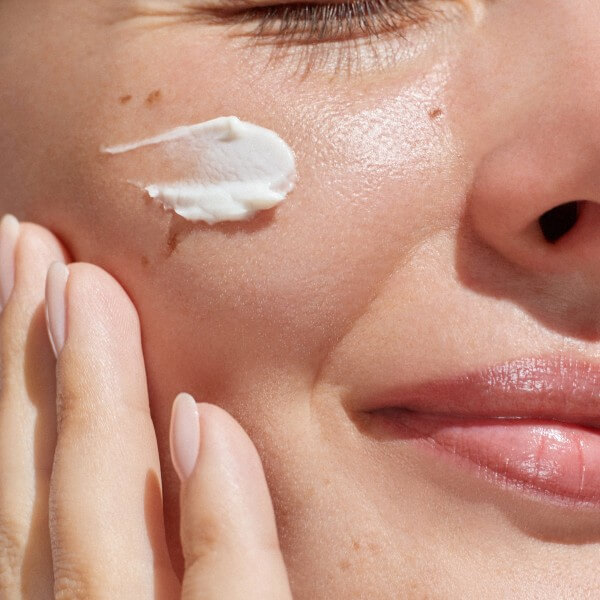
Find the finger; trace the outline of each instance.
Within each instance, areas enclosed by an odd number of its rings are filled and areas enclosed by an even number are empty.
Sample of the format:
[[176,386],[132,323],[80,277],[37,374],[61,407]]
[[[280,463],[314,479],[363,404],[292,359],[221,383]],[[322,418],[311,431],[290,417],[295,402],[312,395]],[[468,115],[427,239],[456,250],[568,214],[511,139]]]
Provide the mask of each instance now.
[[14,217],[7,215],[0,224],[0,297],[4,307],[0,321],[1,390],[0,399],[0,598],[13,598],[21,600],[42,600],[52,598],[52,566],[48,522],[48,492],[55,438],[55,361],[47,337],[43,306],[46,271],[53,261],[67,259],[60,242],[48,231],[34,224],[20,224]]
[[51,486],[50,515],[56,598],[163,600],[179,597],[179,584],[171,567],[164,537],[159,461],[154,428],[150,415],[138,317],[132,303],[117,282],[100,268],[86,264],[54,265],[49,270],[46,291],[50,332],[57,350],[57,440]]
[[171,451],[175,468],[182,479],[181,500],[181,535],[185,564],[182,596],[183,600],[194,600],[200,598],[207,600],[285,600],[291,598],[289,583],[278,540],[272,504],[260,459],[254,445],[239,424],[223,410],[211,404],[196,404],[193,398],[186,394],[179,394],[173,406],[171,425]]

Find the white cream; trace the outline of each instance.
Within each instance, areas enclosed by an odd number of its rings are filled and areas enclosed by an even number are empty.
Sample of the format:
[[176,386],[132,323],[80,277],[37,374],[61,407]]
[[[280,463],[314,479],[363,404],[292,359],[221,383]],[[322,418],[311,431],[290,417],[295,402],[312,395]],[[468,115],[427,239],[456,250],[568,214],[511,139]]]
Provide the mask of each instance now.
[[135,166],[136,174],[129,182],[145,190],[149,196],[161,202],[164,207],[191,221],[203,221],[210,223],[247,219],[258,211],[271,208],[279,204],[294,187],[296,175],[294,152],[275,132],[229,115],[190,126],[181,126],[156,136],[130,143],[101,148],[102,152],[115,155],[135,151],[144,151],[144,162]]

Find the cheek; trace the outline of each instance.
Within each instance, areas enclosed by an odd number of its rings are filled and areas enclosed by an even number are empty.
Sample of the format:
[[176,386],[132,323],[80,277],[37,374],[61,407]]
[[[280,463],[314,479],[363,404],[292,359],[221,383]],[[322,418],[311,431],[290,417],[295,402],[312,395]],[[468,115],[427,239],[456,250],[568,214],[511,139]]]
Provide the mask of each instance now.
[[[162,303],[161,318],[171,320],[170,326],[156,322],[156,339],[171,340],[173,349],[185,338],[189,358],[188,372],[201,381],[234,380],[238,372],[264,372],[266,364],[291,376],[300,370],[309,383],[331,347],[339,341],[368,306],[392,271],[399,268],[410,252],[430,234],[455,219],[461,203],[448,192],[460,177],[458,154],[445,127],[443,91],[434,75],[381,88],[355,99],[345,90],[329,98],[327,110],[315,110],[309,81],[298,94],[281,95],[266,114],[263,107],[223,100],[223,113],[243,114],[274,129],[291,144],[297,153],[299,180],[296,189],[276,211],[244,224],[189,228],[181,234],[176,253],[155,268],[164,288],[174,290],[171,294],[152,295],[153,308]],[[197,326],[197,341],[189,340],[189,324]],[[433,105],[422,105],[426,91]]]
[[[363,81],[342,78],[329,86],[321,78],[291,79],[281,68],[257,73],[243,68],[236,54],[218,47],[219,40],[190,41],[183,35],[176,50],[169,36],[164,44],[138,45],[111,67],[103,106],[90,116],[85,149],[89,165],[71,189],[55,229],[70,243],[77,259],[98,263],[118,277],[135,301],[157,365],[167,357],[196,380],[218,382],[269,364],[314,375],[325,355],[367,307],[387,277],[432,230],[452,221],[460,203],[449,193],[460,176],[459,156],[446,126],[444,87],[446,76],[444,64],[423,64],[409,72]],[[242,223],[212,226],[187,224],[147,199],[126,182],[125,172],[97,152],[100,146],[149,136],[179,125],[199,122],[223,115],[235,115],[278,132],[296,152],[299,179],[295,190],[279,208]],[[141,67],[152,62],[152,71]]]

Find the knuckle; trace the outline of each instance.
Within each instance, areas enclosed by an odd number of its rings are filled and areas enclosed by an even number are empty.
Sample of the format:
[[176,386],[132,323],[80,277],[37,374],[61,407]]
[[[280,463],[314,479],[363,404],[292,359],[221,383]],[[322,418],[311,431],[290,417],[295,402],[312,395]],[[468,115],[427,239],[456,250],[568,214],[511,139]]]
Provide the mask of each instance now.
[[[94,388],[90,386],[90,393],[86,394],[65,392],[65,390],[58,390],[56,400],[57,410],[56,414],[57,446],[77,447],[82,452],[98,443],[104,443],[104,440],[113,440],[117,430],[132,432],[150,437],[155,435],[154,425],[147,405],[132,397],[125,391],[121,393],[113,388],[111,396],[107,397],[102,390],[103,386],[100,381]],[[102,409],[98,409],[98,404],[102,404]]]
[[54,592],[55,600],[88,600],[92,597],[89,582],[80,570],[74,568],[70,565],[64,564],[55,564],[54,575]]
[[[62,390],[57,393],[57,413],[56,417],[57,421],[57,430],[61,439],[63,439],[72,432],[85,432],[91,429],[94,424],[91,418],[91,412],[88,408],[85,398],[78,404],[78,396]],[[98,428],[98,423],[95,427]]]
[[184,545],[184,556],[187,569],[196,567],[210,556],[216,554],[223,543],[223,538],[222,527],[216,518],[206,516],[197,521],[191,529],[184,532],[186,538]]
[[20,573],[27,541],[25,533],[25,529],[21,528],[18,524],[9,522],[3,518],[0,522],[0,590],[6,590],[11,588],[18,584],[20,577]]

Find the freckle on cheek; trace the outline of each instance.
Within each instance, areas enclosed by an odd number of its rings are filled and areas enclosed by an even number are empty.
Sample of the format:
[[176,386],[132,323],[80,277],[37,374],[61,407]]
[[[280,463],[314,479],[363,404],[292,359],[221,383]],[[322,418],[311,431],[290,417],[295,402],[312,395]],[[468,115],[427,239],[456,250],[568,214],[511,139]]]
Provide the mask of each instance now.
[[179,243],[179,237],[176,232],[172,234],[171,233],[167,239],[168,255],[168,256],[172,255],[175,251],[176,250]]
[[161,97],[161,91],[157,89],[153,91],[147,96],[146,101],[145,101],[147,105],[152,105],[159,101]]

